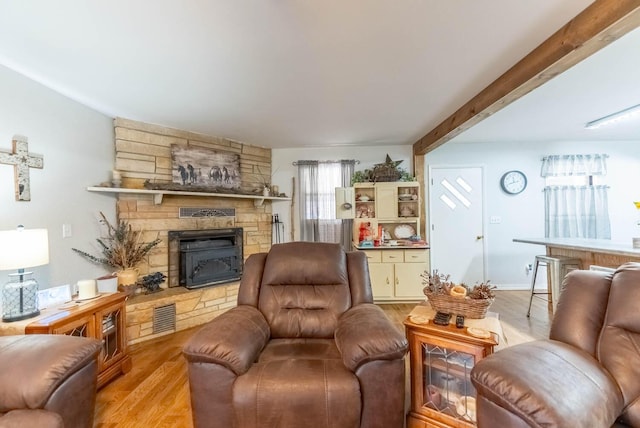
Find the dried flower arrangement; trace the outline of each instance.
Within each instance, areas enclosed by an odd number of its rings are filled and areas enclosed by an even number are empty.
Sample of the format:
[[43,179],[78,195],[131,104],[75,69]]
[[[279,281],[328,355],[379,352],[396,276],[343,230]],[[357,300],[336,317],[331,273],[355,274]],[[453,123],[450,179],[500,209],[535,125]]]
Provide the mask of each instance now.
[[433,309],[437,311],[460,314],[470,318],[484,318],[487,309],[494,300],[496,287],[487,281],[470,287],[464,283],[460,284],[453,283],[450,279],[450,275],[441,274],[436,269],[430,274],[427,270],[420,275],[422,279],[423,291],[427,298]]
[[100,212],[102,219],[99,221],[107,227],[107,237],[95,239],[101,247],[102,257],[98,257],[72,247],[72,250],[93,262],[124,270],[137,267],[151,250],[162,241],[159,239],[146,243],[141,240],[142,231],[132,229],[131,225],[127,222],[122,220],[115,226],[110,223],[102,212]]

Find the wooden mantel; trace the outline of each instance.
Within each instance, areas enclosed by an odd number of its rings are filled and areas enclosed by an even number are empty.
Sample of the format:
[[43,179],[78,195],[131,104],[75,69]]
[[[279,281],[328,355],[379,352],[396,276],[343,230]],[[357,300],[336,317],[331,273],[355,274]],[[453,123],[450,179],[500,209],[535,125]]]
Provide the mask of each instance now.
[[205,197],[234,198],[245,199],[254,199],[254,206],[261,206],[265,200],[276,201],[290,201],[291,197],[280,197],[256,195],[235,194],[225,193],[215,193],[188,191],[168,190],[158,190],[123,188],[103,187],[93,186],[86,189],[92,192],[111,193],[144,194],[153,196],[154,204],[158,205],[162,203],[163,196],[167,195],[190,196]]
[[592,4],[570,21],[501,76],[414,144],[413,149],[414,156],[422,156],[438,147],[546,82],[632,30],[640,26],[640,0],[595,0]]

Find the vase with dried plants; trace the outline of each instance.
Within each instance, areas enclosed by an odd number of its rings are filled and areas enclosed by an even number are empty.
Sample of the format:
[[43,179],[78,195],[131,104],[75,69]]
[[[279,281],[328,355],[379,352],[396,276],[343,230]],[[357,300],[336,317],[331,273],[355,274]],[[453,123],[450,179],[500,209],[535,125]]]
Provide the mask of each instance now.
[[160,243],[161,239],[156,239],[150,242],[143,242],[142,237],[142,231],[133,229],[127,221],[121,220],[115,225],[109,222],[104,214],[100,212],[101,219],[100,222],[107,228],[107,236],[96,240],[100,246],[101,256],[95,256],[84,251],[74,248],[72,250],[95,263],[104,265],[118,269],[117,273],[119,286],[128,286],[135,285],[138,277],[138,267],[152,249]]
[[421,275],[423,288],[423,292],[427,297],[429,303],[434,310],[458,315],[462,315],[468,318],[484,318],[488,307],[494,302],[496,286],[490,284],[490,281],[483,282],[470,287],[464,283],[456,284],[450,280],[450,275],[440,274],[436,269],[431,273],[425,271]]

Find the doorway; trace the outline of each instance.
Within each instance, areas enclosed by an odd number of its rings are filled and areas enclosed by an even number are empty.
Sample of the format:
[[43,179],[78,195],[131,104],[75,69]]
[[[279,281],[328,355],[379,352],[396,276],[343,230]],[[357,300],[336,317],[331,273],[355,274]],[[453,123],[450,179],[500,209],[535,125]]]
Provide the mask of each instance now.
[[466,284],[472,287],[476,282],[485,282],[485,240],[483,230],[483,167],[448,167],[430,166],[429,171],[429,228],[431,252],[431,270],[437,269],[440,274],[448,274],[453,282]]

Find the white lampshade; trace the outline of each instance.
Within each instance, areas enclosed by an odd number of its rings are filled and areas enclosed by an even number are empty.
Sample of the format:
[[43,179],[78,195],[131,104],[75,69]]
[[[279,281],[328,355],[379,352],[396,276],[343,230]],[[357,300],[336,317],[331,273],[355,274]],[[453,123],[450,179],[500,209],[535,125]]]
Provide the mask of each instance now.
[[28,268],[43,265],[49,263],[48,233],[47,229],[25,229],[20,227],[16,230],[0,231],[0,270],[11,270]]

